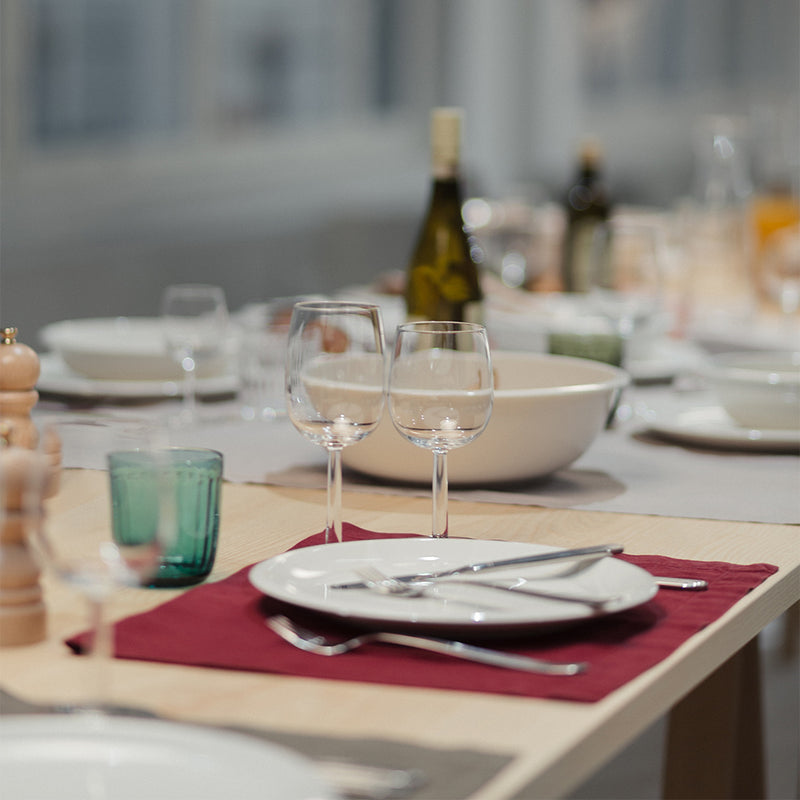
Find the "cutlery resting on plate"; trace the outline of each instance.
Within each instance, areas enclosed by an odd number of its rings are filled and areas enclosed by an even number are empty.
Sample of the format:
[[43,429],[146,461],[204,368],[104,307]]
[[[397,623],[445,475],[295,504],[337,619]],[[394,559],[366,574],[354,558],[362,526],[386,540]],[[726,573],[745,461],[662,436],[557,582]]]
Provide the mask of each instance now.
[[[431,572],[422,572],[391,576],[394,580],[401,581],[429,580],[464,574],[472,574],[519,565],[526,565],[538,563],[551,563],[561,561],[573,561],[594,560],[623,552],[623,546],[615,544],[600,545],[568,549],[556,549],[525,556],[465,564],[459,567]],[[332,589],[345,589],[366,588],[367,584],[362,581],[332,585]]]
[[[252,584],[270,598],[368,628],[459,639],[485,635],[533,633],[630,609],[650,600],[659,590],[651,574],[622,559],[608,557],[611,544],[591,549],[593,561],[564,561],[564,549],[530,543],[470,539],[393,536],[297,548],[255,565],[249,575]],[[358,581],[358,569],[370,564],[390,576],[458,575],[457,581],[480,577],[489,566],[473,572],[471,566],[510,564],[509,574],[485,573],[501,586],[508,578],[529,580],[529,588],[584,598],[611,599],[598,608],[584,602],[563,602],[506,591],[492,591],[469,586],[448,585],[446,598],[420,596],[399,599],[368,590],[364,581]],[[363,585],[361,591],[339,590],[355,581]],[[457,580],[453,577],[442,579],[442,585]],[[578,559],[588,551],[580,547]]]

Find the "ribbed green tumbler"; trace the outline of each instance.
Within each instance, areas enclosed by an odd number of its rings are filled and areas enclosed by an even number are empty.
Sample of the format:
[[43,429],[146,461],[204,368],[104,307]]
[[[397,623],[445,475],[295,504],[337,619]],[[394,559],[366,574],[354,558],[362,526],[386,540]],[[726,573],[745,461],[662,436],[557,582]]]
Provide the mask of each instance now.
[[214,563],[219,533],[221,480],[223,459],[219,452],[206,449],[169,448],[162,451],[122,451],[110,453],[108,459],[111,494],[113,539],[121,547],[139,547],[159,537],[162,547],[157,568],[145,583],[153,587],[178,587],[198,583],[210,573]]

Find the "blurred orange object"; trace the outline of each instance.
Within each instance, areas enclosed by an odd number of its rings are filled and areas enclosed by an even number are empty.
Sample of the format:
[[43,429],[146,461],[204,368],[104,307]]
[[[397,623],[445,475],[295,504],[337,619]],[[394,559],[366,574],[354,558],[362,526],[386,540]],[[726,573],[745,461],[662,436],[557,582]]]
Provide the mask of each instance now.
[[758,195],[751,202],[751,217],[756,240],[756,248],[760,251],[768,237],[781,228],[788,227],[800,223],[800,199],[787,192]]
[[768,244],[775,241],[774,234],[784,229],[800,226],[800,199],[787,191],[778,191],[756,195],[751,202],[750,213],[753,241],[753,267],[755,284],[759,289],[763,300],[769,302],[774,299],[768,296],[765,278],[765,257],[769,248]]

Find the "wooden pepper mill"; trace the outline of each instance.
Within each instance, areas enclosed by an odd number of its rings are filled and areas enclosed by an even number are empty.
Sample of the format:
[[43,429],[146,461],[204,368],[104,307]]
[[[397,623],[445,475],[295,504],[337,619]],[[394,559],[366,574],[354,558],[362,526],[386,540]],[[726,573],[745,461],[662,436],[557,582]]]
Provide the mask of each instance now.
[[29,644],[44,639],[46,631],[46,610],[39,581],[40,567],[29,546],[28,536],[33,527],[42,524],[44,514],[43,500],[49,475],[53,474],[43,454],[15,445],[9,445],[0,449],[0,497],[2,504],[0,523],[0,646]]
[[61,444],[54,430],[47,431],[45,442],[39,442],[39,433],[35,424],[31,419],[31,411],[40,398],[35,388],[40,372],[39,357],[31,347],[16,341],[17,327],[0,328],[0,425],[4,427],[3,435],[7,445],[36,449],[46,455],[54,473],[53,480],[48,482],[49,497],[58,490],[58,474],[61,464]]
[[61,459],[60,442],[54,432],[46,434],[46,439],[40,442],[37,428],[29,414],[39,398],[35,388],[40,369],[38,357],[31,348],[16,341],[17,329],[4,327],[0,332],[0,646],[29,644],[44,639],[46,632],[46,610],[39,581],[40,567],[30,548],[28,534],[43,522],[44,515],[43,500],[57,492]]

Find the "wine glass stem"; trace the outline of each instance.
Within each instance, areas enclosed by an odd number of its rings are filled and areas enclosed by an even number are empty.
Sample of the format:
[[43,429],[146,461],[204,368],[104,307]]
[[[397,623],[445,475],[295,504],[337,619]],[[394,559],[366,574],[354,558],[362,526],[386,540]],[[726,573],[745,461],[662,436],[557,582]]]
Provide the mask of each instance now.
[[444,538],[448,536],[448,482],[447,475],[446,450],[434,449],[432,493],[433,504],[432,527],[432,537],[437,538]]
[[184,372],[182,415],[186,422],[190,422],[194,421],[196,412],[196,365],[194,359],[190,356],[186,356],[182,364]]
[[88,689],[89,693],[83,705],[88,711],[102,711],[110,702],[110,663],[113,656],[113,632],[106,616],[105,599],[89,595],[88,599],[90,627],[92,634],[89,657],[93,668],[91,684]]
[[328,446],[327,499],[327,518],[325,536],[325,543],[337,542],[342,540],[342,491],[341,462],[342,446]]

